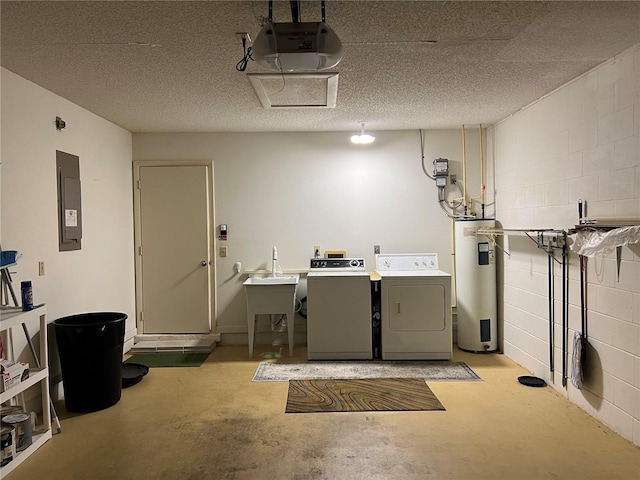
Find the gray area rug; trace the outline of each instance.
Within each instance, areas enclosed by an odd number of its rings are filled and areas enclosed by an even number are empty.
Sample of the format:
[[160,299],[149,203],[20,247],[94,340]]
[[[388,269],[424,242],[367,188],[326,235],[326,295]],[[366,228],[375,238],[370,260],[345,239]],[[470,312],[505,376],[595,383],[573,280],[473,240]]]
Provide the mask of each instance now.
[[428,381],[479,381],[483,380],[464,362],[428,361],[419,362],[397,361],[372,362],[346,361],[338,362],[260,362],[253,378],[252,382],[282,382],[292,380],[334,379],[402,378],[422,378]]

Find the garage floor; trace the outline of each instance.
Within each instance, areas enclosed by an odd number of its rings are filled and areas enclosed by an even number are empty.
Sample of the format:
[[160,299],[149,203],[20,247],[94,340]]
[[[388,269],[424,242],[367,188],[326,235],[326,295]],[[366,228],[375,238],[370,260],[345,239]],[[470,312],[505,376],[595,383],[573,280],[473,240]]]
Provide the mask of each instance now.
[[[140,384],[124,390],[119,404],[96,413],[77,415],[66,413],[63,404],[57,405],[64,433],[55,436],[13,472],[6,480],[43,480],[156,479],[169,480],[244,479],[343,479],[347,480],[366,479],[628,479],[640,479],[640,449],[608,429],[549,388],[522,387],[515,378],[528,373],[502,355],[476,355],[455,351],[455,360],[465,361],[483,378],[483,382],[432,382],[428,384],[443,404],[447,412],[407,412],[284,414],[288,383],[251,383],[260,355],[271,350],[257,348],[254,360],[247,360],[247,346],[218,346],[201,368],[154,368]],[[303,361],[307,355],[303,348],[296,348],[296,358]]]

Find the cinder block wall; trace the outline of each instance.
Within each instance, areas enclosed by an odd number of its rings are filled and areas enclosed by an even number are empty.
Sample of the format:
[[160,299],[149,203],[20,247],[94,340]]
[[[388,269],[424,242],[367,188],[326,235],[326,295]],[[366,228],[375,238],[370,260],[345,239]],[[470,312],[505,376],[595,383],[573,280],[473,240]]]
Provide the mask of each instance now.
[[[495,176],[498,219],[505,228],[547,228],[568,229],[578,222],[577,200],[587,201],[587,214],[591,217],[640,217],[640,49],[637,45],[513,115],[490,130]],[[635,444],[640,444],[640,243],[623,248],[618,279],[615,253],[589,259],[587,300],[589,348],[585,371],[587,382],[583,389],[561,386],[562,350],[561,266],[555,263],[555,337],[553,386],[589,413]],[[505,248],[512,254],[504,259],[503,314],[504,352],[536,375],[551,381],[548,339],[548,277],[547,256],[525,237],[510,236],[505,238]],[[581,328],[578,256],[572,253],[569,259],[569,339],[568,366],[571,362],[573,332]]]

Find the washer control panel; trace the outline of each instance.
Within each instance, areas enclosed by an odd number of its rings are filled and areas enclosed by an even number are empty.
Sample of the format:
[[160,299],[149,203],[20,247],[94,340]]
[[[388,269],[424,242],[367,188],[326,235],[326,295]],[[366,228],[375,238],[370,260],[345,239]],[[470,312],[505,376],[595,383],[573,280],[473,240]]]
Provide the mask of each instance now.
[[376,270],[381,271],[425,271],[438,270],[438,258],[436,253],[421,253],[419,254],[380,254],[376,255]]
[[331,269],[354,270],[364,270],[364,258],[336,258],[322,259],[312,258],[310,261],[310,269]]

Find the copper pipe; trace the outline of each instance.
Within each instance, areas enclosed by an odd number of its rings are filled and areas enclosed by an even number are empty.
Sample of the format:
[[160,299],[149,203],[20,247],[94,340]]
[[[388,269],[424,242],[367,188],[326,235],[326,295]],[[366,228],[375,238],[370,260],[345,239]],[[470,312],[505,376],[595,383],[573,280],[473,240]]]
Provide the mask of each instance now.
[[463,198],[464,214],[467,215],[468,211],[467,203],[466,176],[466,142],[465,127],[463,123],[462,128],[462,136],[463,158]]
[[484,204],[485,202],[485,192],[486,188],[485,181],[484,158],[484,150],[483,137],[482,124],[479,125],[480,142],[480,146],[481,164],[480,163],[481,171],[481,203]]
[[486,188],[485,181],[484,153],[483,135],[482,124],[479,125],[480,145],[480,159],[481,187],[480,200],[482,211],[482,218],[486,217],[484,214],[485,204],[485,192]]

